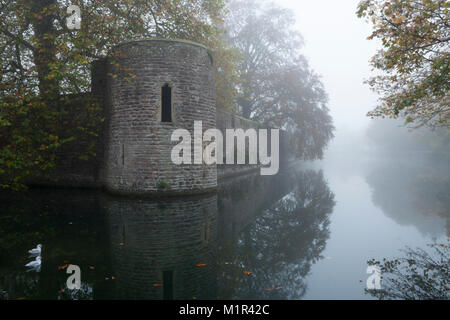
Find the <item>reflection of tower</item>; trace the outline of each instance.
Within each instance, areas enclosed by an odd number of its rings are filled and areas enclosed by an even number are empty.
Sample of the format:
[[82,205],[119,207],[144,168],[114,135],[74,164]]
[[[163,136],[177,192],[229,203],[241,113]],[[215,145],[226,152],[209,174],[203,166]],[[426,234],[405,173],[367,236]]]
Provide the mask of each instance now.
[[171,199],[167,201],[156,201],[128,199],[105,199],[104,207],[108,216],[111,232],[112,270],[116,279],[116,290],[115,298],[122,299],[207,299],[214,298],[216,294],[215,273],[215,251],[217,228],[217,195],[178,199]]

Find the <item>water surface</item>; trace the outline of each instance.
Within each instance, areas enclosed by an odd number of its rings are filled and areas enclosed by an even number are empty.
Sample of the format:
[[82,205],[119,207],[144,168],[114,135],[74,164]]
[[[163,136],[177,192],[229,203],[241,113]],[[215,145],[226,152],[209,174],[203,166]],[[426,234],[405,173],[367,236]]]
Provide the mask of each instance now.
[[[423,163],[406,165],[404,161],[380,160],[355,164],[336,161],[307,165],[302,163],[274,177],[264,177],[254,174],[222,181],[219,194],[191,197],[154,200],[142,198],[119,198],[89,190],[31,190],[24,194],[2,193],[0,209],[0,298],[7,299],[374,299],[370,294],[365,294],[368,260],[400,257],[405,246],[425,248],[431,243],[448,243],[449,225],[449,181],[442,168]],[[73,291],[66,289],[67,267],[71,264],[79,265],[82,271],[82,289]],[[41,270],[30,271],[25,265],[33,259],[28,256],[28,250],[40,243],[43,247]]]

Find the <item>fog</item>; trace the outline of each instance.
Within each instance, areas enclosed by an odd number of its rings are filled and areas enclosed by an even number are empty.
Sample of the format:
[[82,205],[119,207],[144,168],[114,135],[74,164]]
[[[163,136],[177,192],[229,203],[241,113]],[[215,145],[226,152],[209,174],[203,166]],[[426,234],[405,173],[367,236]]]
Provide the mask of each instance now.
[[[323,161],[309,164],[311,168],[325,170],[325,177],[335,195],[337,204],[331,218],[331,237],[323,254],[329,261],[320,261],[312,271],[308,284],[310,288],[307,299],[327,298],[338,299],[355,297],[360,289],[356,283],[348,282],[349,278],[363,277],[357,256],[369,259],[376,257],[397,257],[405,247],[427,249],[429,243],[443,241],[450,235],[449,160],[449,135],[446,129],[433,130],[426,128],[412,130],[405,127],[403,120],[371,119],[366,114],[376,107],[378,96],[363,82],[376,74],[368,61],[382,46],[375,40],[366,40],[371,33],[371,26],[356,15],[357,0],[335,1],[331,0],[317,1],[304,1],[276,0],[275,2],[294,11],[297,19],[296,29],[304,36],[305,45],[302,49],[312,68],[319,73],[329,96],[329,106],[335,127],[335,137],[329,144]],[[337,278],[329,275],[339,273]]]
[[[382,46],[378,40],[367,40],[372,31],[371,25],[364,20],[357,17],[356,12],[359,0],[333,1],[334,0],[314,1],[301,0],[297,1],[287,0],[273,0],[279,5],[290,9],[295,13],[297,30],[302,34],[304,41],[304,46],[300,52],[305,55],[313,69],[320,74],[321,78],[329,97],[329,106],[335,128],[335,137],[330,143],[325,160],[347,159],[351,157],[352,161],[381,156],[373,152],[377,147],[374,143],[389,140],[389,149],[394,150],[401,146],[401,150],[426,148],[427,140],[424,136],[428,136],[428,141],[433,136],[437,143],[444,151],[449,150],[449,144],[440,140],[448,140],[444,128],[433,133],[431,129],[423,128],[415,131],[405,127],[402,120],[378,119],[372,119],[366,114],[375,108],[379,96],[363,82],[378,73],[370,65],[370,60]],[[388,156],[386,151],[383,156]]]
[[290,0],[274,0],[280,5],[293,10],[297,18],[297,27],[304,37],[305,45],[302,51],[309,61],[313,69],[319,73],[329,95],[330,101],[329,105],[336,129],[336,136],[346,132],[360,134],[362,129],[366,128],[371,120],[365,116],[376,105],[377,97],[363,82],[373,74],[369,61],[379,48],[379,42],[366,40],[371,33],[371,27],[363,19],[359,19],[356,15],[358,0],[337,1],[333,0],[316,1],[300,0],[296,1]]

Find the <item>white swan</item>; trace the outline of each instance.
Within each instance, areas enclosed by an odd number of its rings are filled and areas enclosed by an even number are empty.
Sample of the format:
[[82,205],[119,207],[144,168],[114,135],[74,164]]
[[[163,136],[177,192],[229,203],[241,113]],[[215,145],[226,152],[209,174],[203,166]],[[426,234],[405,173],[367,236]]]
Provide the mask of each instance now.
[[41,266],[41,257],[39,256],[35,258],[37,259],[25,265],[26,267],[30,268],[27,272],[33,271],[40,272]]
[[37,256],[41,255],[42,244],[38,244],[37,247],[28,251],[31,254],[29,255]]

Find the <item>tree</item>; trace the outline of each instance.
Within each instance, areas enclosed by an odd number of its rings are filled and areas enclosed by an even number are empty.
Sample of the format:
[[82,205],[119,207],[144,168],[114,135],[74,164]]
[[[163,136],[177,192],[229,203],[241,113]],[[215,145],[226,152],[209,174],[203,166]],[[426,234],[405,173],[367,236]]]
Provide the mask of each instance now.
[[[44,171],[55,166],[58,150],[77,138],[97,135],[100,120],[98,106],[93,102],[88,103],[84,114],[73,120],[70,126],[66,122],[68,94],[80,94],[90,90],[90,62],[106,55],[110,49],[121,42],[150,36],[157,34],[163,37],[188,39],[203,43],[216,52],[219,93],[222,103],[227,103],[227,96],[233,90],[232,81],[228,85],[223,78],[233,75],[232,52],[223,45],[221,40],[222,34],[219,28],[224,12],[224,0],[95,0],[68,1],[64,0],[0,0],[0,174],[4,187],[20,188],[24,177],[34,171]],[[73,4],[80,6],[82,19],[80,30],[69,30],[66,25],[67,7]],[[94,156],[91,145],[84,156]]]
[[301,55],[300,50],[303,44],[302,36],[294,30],[295,18],[291,11],[262,0],[253,0],[249,1],[235,0],[229,4],[229,13],[225,20],[225,28],[232,47],[236,48],[239,57],[238,68],[241,80],[238,84],[238,95],[236,102],[244,117],[257,121],[267,125],[287,130],[292,138],[296,156],[308,159],[321,158],[323,149],[332,137],[333,126],[327,105],[327,96],[319,77],[310,68],[305,57]]
[[429,0],[417,1],[395,0],[386,1],[378,0],[363,0],[359,4],[357,13],[359,17],[364,17],[373,24],[373,32],[368,39],[377,39],[381,40],[383,47],[373,58],[371,62],[374,69],[381,70],[381,74],[367,81],[373,90],[381,94],[380,103],[368,116],[375,117],[405,118],[406,122],[415,126],[448,127],[450,117],[449,96],[450,83],[449,78],[449,49],[450,31],[449,2],[445,0]]

